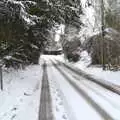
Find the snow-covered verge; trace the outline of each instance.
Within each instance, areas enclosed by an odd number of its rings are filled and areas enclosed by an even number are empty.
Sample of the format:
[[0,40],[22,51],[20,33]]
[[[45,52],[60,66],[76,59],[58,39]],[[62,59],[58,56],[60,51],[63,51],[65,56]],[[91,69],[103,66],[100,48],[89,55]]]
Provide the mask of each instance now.
[[24,70],[20,70],[16,71],[12,69],[3,72],[4,87],[4,91],[0,91],[0,120],[36,120],[38,119],[38,115],[40,96],[41,80],[42,70],[40,67],[40,65],[31,65]]
[[90,74],[96,78],[105,80],[117,85],[120,85],[120,71],[115,71],[117,72],[111,71],[103,71],[101,67],[92,66],[90,67],[84,67],[84,68],[79,66],[82,66],[78,63],[76,63],[75,66],[76,66],[84,71],[89,74]]
[[80,59],[81,60],[75,63],[73,62],[68,62],[68,61],[64,59],[64,55],[52,56],[47,56],[46,58],[47,60],[47,57],[52,59],[53,60],[57,60],[63,62],[68,63],[68,64],[80,69],[86,73],[91,75],[95,78],[105,80],[117,85],[120,85],[120,78],[119,80],[120,76],[120,71],[114,71],[116,72],[112,71],[103,71],[101,67],[93,66],[90,65],[90,60],[91,62],[89,55],[85,52],[87,51],[85,51],[81,53],[82,58]]

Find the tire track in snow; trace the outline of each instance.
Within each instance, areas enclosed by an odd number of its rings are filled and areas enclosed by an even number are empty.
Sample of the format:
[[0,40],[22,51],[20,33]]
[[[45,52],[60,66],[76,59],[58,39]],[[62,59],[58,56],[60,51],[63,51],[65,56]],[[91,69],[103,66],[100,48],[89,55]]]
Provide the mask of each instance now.
[[69,83],[80,95],[81,96],[94,108],[101,117],[102,118],[105,120],[115,120],[111,117],[113,116],[110,116],[102,107],[101,109],[101,105],[100,107],[92,98],[91,99],[89,95],[86,95],[88,94],[79,87],[77,87],[79,86],[75,84],[68,75],[65,74],[57,65],[53,63],[53,60],[52,62],[54,66],[63,76]]
[[50,92],[48,79],[47,70],[47,65],[44,61],[43,67],[43,71],[42,84],[41,92],[40,103],[39,114],[39,118],[37,119],[42,120],[53,120],[52,108],[51,103],[51,97]]
[[[90,90],[94,95],[96,96],[93,97],[92,93],[90,96],[94,99],[94,97],[96,98],[96,97],[98,98],[99,96],[100,101],[97,101],[96,99],[96,104],[97,103],[102,106],[103,106],[103,108],[107,111],[108,111],[109,114],[114,117],[114,120],[119,120],[120,116],[119,113],[117,116],[117,112],[118,114],[120,111],[120,105],[118,101],[120,100],[120,96],[116,94],[112,93],[112,91],[110,91],[101,86],[97,84],[92,81],[90,81],[84,78],[79,75],[76,74],[68,69],[67,69],[64,67],[65,68],[64,71],[68,70],[67,71],[72,78],[74,78],[74,80],[78,86],[82,86],[85,90],[87,90],[88,95]],[[106,103],[109,107],[109,109],[105,109],[107,108]],[[117,97],[115,100],[114,97]],[[103,105],[103,101],[105,102]]]
[[[72,72],[72,71],[65,67],[65,68],[69,70],[66,71],[70,73],[68,74],[71,74],[74,79],[75,77],[75,80],[79,81],[81,83],[87,88],[89,88],[89,90],[90,90],[96,94],[97,95],[98,95],[105,100],[110,104],[111,104],[111,106],[118,110],[120,109],[120,106],[116,104],[114,103],[116,102],[114,102],[107,97],[99,91],[95,89],[98,88],[103,89],[105,89],[104,87],[100,86],[99,84],[95,83],[92,81],[90,81],[84,78],[82,78],[86,80],[82,81],[84,80],[80,80],[80,76],[81,78],[80,74],[79,76],[76,74]],[[97,87],[95,88],[94,87],[90,85],[92,84],[96,86]],[[106,89],[106,92],[107,91],[109,91],[109,90]],[[108,94],[111,98],[112,96]],[[73,76],[73,74],[74,74],[74,75]],[[110,92],[111,92],[112,91],[110,91]]]
[[[56,80],[57,80],[56,75],[52,72],[50,72],[51,71],[53,71],[53,67],[55,69],[53,65],[52,66],[52,62],[50,67],[49,65],[50,68],[49,68],[49,73],[51,74],[51,78],[49,74],[49,76],[51,80],[51,85],[52,83],[51,89],[53,89],[53,85],[55,85],[54,88],[56,89],[53,94],[55,95],[57,92],[57,98],[58,96],[57,101],[59,97],[59,99],[60,99],[58,108],[59,107],[63,107],[64,111],[61,117],[61,120],[65,119],[69,120],[67,119],[72,120],[76,120],[75,116],[74,115],[72,110],[71,109],[70,105],[68,103],[68,101],[67,101],[65,96],[61,89],[60,85],[58,84]],[[53,98],[54,100],[54,97]],[[54,103],[55,105],[55,102]]]
[[114,84],[107,81],[105,81],[101,79],[97,79],[90,75],[77,68],[76,69],[73,65],[72,67],[69,65],[64,63],[57,60],[55,61],[57,62],[70,70],[75,73],[83,77],[84,78],[89,79],[87,80],[92,81],[97,84],[98,84],[103,87],[119,95],[120,95],[120,87]]

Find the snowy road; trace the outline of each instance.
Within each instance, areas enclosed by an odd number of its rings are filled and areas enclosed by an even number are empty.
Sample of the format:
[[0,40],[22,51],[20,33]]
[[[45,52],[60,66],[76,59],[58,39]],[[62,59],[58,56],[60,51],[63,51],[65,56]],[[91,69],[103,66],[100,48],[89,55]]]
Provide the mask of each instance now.
[[107,89],[106,88],[77,74],[64,66],[63,65],[63,64],[56,62],[56,60],[50,58],[48,59],[47,57],[47,59],[43,57],[43,58],[46,63],[47,67],[46,72],[47,72],[50,90],[52,101],[52,110],[54,117],[55,120],[102,120],[120,120],[120,96],[112,91]]

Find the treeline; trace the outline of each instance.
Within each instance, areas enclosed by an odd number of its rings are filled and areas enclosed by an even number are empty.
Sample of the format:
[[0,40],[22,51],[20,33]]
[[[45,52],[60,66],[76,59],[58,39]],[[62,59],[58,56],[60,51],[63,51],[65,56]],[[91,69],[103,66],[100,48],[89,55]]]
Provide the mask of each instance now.
[[[95,5],[92,4],[94,3],[90,3],[89,0],[88,0],[85,7],[91,7],[96,11],[95,18],[98,22],[96,22],[95,25],[97,26],[93,26],[93,34],[95,29],[98,27],[99,31],[99,32],[90,37],[86,37],[86,33],[84,33],[84,42],[81,43],[81,38],[79,33],[81,30],[81,25],[83,28],[87,26],[86,24],[82,24],[78,26],[78,27],[72,24],[66,25],[65,31],[65,35],[62,36],[62,39],[63,47],[66,57],[71,61],[78,61],[80,58],[80,52],[86,50],[88,52],[92,59],[92,63],[90,64],[98,65],[102,66],[104,70],[119,70],[120,68],[120,13],[119,15],[120,9],[120,4],[118,0],[114,1],[110,0],[109,1],[101,0],[96,2],[96,0],[94,0]],[[81,19],[77,19],[77,21],[81,22],[83,22],[79,20]],[[107,5],[105,4],[107,1]],[[96,23],[100,23],[98,25]],[[92,28],[91,26],[90,30]],[[84,31],[87,32],[89,31]]]
[[[96,64],[103,65],[103,69],[106,70],[119,70],[120,68],[120,14],[119,16],[120,8],[117,6],[120,6],[119,2],[117,1],[108,1],[109,7],[107,8],[105,8],[104,0],[103,0],[103,4],[104,11],[103,9],[104,14],[103,19],[102,17],[101,21],[104,21],[104,26],[100,25],[105,28],[99,33],[98,34],[91,37],[86,41],[85,40],[84,47],[85,50],[86,48],[90,55],[91,53],[92,60],[92,64]],[[101,14],[103,14],[102,12]]]
[[[80,0],[74,0],[76,1],[68,0],[42,0],[44,1],[36,0],[28,1],[26,0],[22,1],[18,0],[16,1],[1,1],[0,4],[0,58],[3,64],[7,67],[11,67],[11,66],[16,68],[23,67],[30,64],[38,64],[39,57],[41,53],[49,41],[49,37],[51,33],[48,31],[54,31],[54,29],[61,24],[65,24],[65,31],[64,35],[61,35],[61,41],[64,53],[67,58],[71,61],[78,61],[80,57],[80,52],[83,50],[87,50],[90,55],[91,55],[92,59],[92,64],[104,64],[106,67],[109,66],[109,69],[114,69],[112,68],[118,69],[120,64],[120,47],[119,43],[120,39],[120,25],[119,6],[117,10],[110,8],[104,11],[105,15],[103,19],[105,22],[104,26],[103,35],[101,32],[85,40],[84,43],[81,43],[81,38],[79,37],[79,33],[81,29],[81,25],[83,27],[85,26],[80,19],[80,15],[85,13],[83,13]],[[87,2],[86,4],[88,7],[92,6],[92,3]],[[102,40],[104,36],[104,41]],[[116,6],[113,7],[116,8]]]
[[0,10],[0,13],[3,13],[3,16],[0,16],[1,17],[0,24],[0,59],[2,60],[2,64],[6,66],[7,67],[11,67],[11,66],[15,68],[23,67],[23,66],[34,63],[38,63],[38,62],[40,47],[39,47],[42,43],[43,42],[39,40],[38,44],[35,38],[35,36],[33,32],[32,26],[26,24],[24,20],[22,19],[21,14],[21,7],[23,7],[19,4],[12,3],[8,2],[1,2],[2,6]]
[[[9,1],[4,2],[4,1],[0,2],[0,54],[0,60],[1,58],[3,64],[7,67],[11,67],[17,68],[22,67],[29,64],[34,64],[38,63],[39,57],[41,52],[44,48],[44,47],[47,43],[48,39],[47,37],[49,33],[50,30],[57,25],[63,24],[67,25],[71,24],[77,26],[81,24],[78,20],[79,18],[79,14],[82,12],[80,8],[80,1],[78,0],[74,1],[64,0],[49,0],[49,2],[36,0],[30,1],[25,0],[23,1],[18,0],[18,1]],[[36,24],[31,24],[28,22],[32,21],[32,22]]]

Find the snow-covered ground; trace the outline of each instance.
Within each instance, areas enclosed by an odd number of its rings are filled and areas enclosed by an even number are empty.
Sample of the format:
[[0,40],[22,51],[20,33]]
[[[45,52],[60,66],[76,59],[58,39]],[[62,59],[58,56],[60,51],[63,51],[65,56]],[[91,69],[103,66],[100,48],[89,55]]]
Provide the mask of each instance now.
[[116,72],[112,71],[105,71],[100,67],[93,66],[87,67],[86,67],[80,64],[82,63],[80,62],[76,63],[75,62],[74,66],[81,69],[83,71],[91,75],[95,78],[105,80],[117,85],[120,85],[120,71],[114,71]]
[[117,72],[111,71],[104,71],[101,67],[93,66],[89,66],[91,59],[89,55],[88,55],[86,51],[84,51],[81,53],[81,57],[82,59],[76,63],[72,63],[72,65],[91,75],[96,78],[105,80],[117,85],[120,85],[120,71],[115,71]]
[[41,65],[31,65],[24,70],[20,70],[16,71],[12,69],[7,72],[4,71],[3,73],[4,87],[4,91],[0,91],[0,120],[36,120],[38,119],[38,115],[40,96],[41,80],[42,70],[40,66]]
[[[56,60],[60,61],[78,68],[81,69],[89,74],[91,74],[96,77],[106,80],[118,85],[120,84],[119,79],[119,72],[104,71],[100,68],[95,67],[91,67],[87,68],[87,64],[84,64],[85,59],[74,64],[73,63],[69,63],[64,59],[64,55],[52,56],[54,55],[42,55],[40,59],[40,65],[32,65],[28,67],[27,66],[25,70],[15,70],[11,69],[3,72],[4,86],[4,91],[0,91],[0,120],[38,120],[39,108],[40,104],[40,100],[41,84],[43,72],[42,68],[42,64],[45,62],[47,65],[47,71],[49,84],[50,88],[50,92],[52,100],[52,108],[54,119],[55,120],[79,120],[80,118],[83,120],[93,120],[93,118],[96,120],[104,120],[105,117],[110,118],[109,120],[120,120],[120,104],[119,99],[120,101],[120,96],[115,94],[112,92],[90,81],[88,81],[84,78],[76,75],[72,72],[66,68],[66,69],[62,66],[57,63]],[[53,65],[51,61],[51,60],[58,64],[56,64],[63,72],[69,79],[60,73]],[[88,55],[84,53],[83,58],[84,58]],[[87,59],[88,61],[91,59]]]
[[[41,84],[43,72],[42,66],[44,62],[49,62],[48,58],[43,56],[43,58],[41,55],[40,61],[40,65],[32,65],[25,68],[25,70],[16,70],[12,69],[4,70],[3,72],[4,90],[2,91],[0,91],[0,120],[38,120],[39,112],[40,101],[41,85],[43,84]],[[51,78],[50,77],[51,72],[49,70],[48,73],[50,88],[52,100],[52,109],[54,113],[54,116],[55,120],[62,120],[66,119],[67,120],[67,115],[65,110],[64,107],[65,104],[62,99],[61,92],[56,86],[56,85],[55,81]]]
[[67,105],[66,103],[68,102],[66,100],[66,102],[62,99],[64,98],[64,94],[62,93],[60,88],[56,80],[57,80],[56,77],[56,75],[51,72],[51,69],[48,69],[48,76],[49,74],[48,78],[49,76],[50,88],[52,99],[52,108],[54,115],[54,119],[57,120],[68,120],[67,111],[65,109],[66,104]]
[[[49,59],[53,56],[46,56],[42,55],[40,59],[42,61],[40,61],[42,65],[44,62],[47,64],[47,71],[49,83],[50,91],[52,102],[52,109],[54,120],[69,120],[67,113],[69,111],[66,111],[66,105],[68,108],[67,102],[69,102],[64,99],[65,98],[63,92],[64,91],[61,91],[60,87],[57,81],[55,80],[57,80],[56,77],[59,77],[57,75],[52,72],[52,69],[53,65],[51,63],[51,59]],[[61,57],[60,57],[61,59],[63,58]]]

